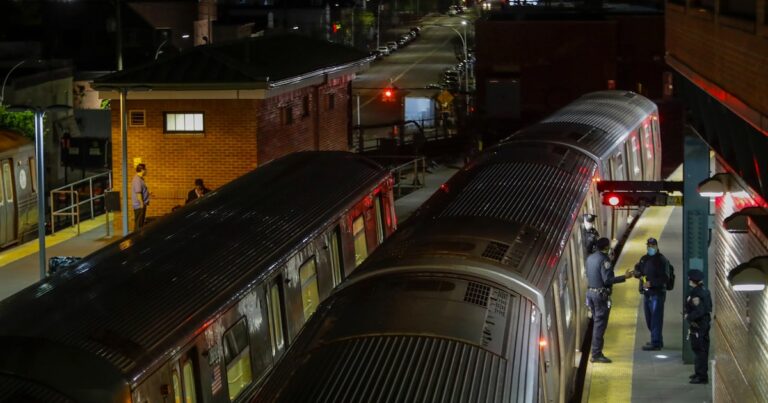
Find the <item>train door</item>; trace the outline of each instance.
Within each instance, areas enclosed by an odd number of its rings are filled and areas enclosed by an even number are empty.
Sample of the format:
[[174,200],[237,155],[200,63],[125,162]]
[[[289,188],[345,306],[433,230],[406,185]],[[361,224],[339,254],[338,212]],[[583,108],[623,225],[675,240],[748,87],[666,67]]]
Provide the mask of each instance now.
[[560,353],[556,319],[554,316],[556,295],[555,297],[551,289],[546,298],[546,316],[542,318],[542,328],[541,339],[539,344],[544,373],[542,374],[541,381],[547,384],[547,401],[552,402],[558,401],[560,393],[559,389],[560,383],[559,379],[560,375],[560,370],[562,363]]
[[381,200],[381,196],[380,194],[375,197],[375,212],[377,235],[377,245],[379,245],[383,242],[385,235],[384,223],[383,216],[384,216],[383,211],[383,204]]
[[571,286],[571,280],[570,255],[567,249],[561,259],[552,291],[555,296],[556,327],[558,335],[558,340],[560,356],[560,371],[559,375],[560,393],[559,402],[565,403],[571,396],[573,390],[571,381],[574,373],[575,363],[576,341],[574,337],[574,328],[575,316],[574,307],[575,303]]
[[192,348],[177,361],[173,364],[171,377],[175,403],[197,403],[200,395],[200,380],[196,356],[196,349]]
[[331,233],[328,245],[329,257],[332,275],[333,287],[334,288],[344,280],[344,272],[341,245],[340,230],[338,225]]
[[268,303],[268,311],[270,334],[270,338],[272,350],[273,362],[276,362],[282,355],[285,349],[286,343],[286,325],[284,299],[283,278],[281,274],[272,280],[268,285],[267,295]]
[[[627,179],[624,151],[621,147],[609,160],[611,179],[613,181],[626,181]],[[610,239],[614,240],[620,237],[621,233],[626,226],[625,222],[627,214],[625,210],[620,210],[613,208],[612,211],[612,217]]]
[[655,179],[655,159],[654,161],[655,149],[653,131],[653,121],[651,124],[643,123],[639,128],[643,152],[644,168],[644,180],[651,181]]
[[16,240],[17,229],[16,210],[14,192],[12,163],[10,159],[0,160],[0,180],[2,189],[0,192],[0,222],[3,222],[0,226],[0,246]]

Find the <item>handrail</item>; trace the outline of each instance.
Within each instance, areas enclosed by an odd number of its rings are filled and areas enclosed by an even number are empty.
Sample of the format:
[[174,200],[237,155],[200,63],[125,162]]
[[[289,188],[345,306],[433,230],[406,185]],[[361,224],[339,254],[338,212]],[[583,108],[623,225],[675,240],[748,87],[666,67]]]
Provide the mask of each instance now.
[[[90,216],[92,220],[95,216],[94,203],[101,198],[103,206],[105,198],[105,191],[112,188],[112,178],[111,171],[107,171],[65,185],[50,191],[51,233],[55,234],[55,218],[58,216],[71,216],[71,225],[77,225],[78,236],[80,233],[80,210],[82,205],[89,204]],[[55,211],[54,194],[70,195],[69,199],[70,204]],[[101,194],[94,195],[94,181],[100,178],[107,178],[107,184],[104,188]],[[81,200],[79,192],[75,188],[86,182],[88,183],[88,197]]]
[[[398,198],[402,196],[402,189],[418,189],[425,186],[426,170],[426,161],[425,157],[417,156],[370,156],[371,159],[378,161],[384,165],[390,165],[381,161],[384,160],[394,160],[396,164],[398,160],[408,160],[393,167],[388,167],[394,178],[394,187],[396,190],[395,197]],[[410,183],[407,182],[410,178]]]

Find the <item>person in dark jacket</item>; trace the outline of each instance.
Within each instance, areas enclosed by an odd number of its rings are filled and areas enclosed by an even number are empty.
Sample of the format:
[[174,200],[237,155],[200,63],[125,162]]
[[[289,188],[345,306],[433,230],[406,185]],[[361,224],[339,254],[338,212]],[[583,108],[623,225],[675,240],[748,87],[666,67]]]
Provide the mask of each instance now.
[[606,238],[599,238],[596,243],[597,251],[591,254],[587,259],[586,265],[588,285],[587,294],[587,302],[594,321],[591,354],[591,362],[608,363],[613,362],[603,354],[604,335],[607,327],[611,305],[611,296],[613,284],[621,283],[634,274],[633,270],[629,270],[623,275],[615,277],[613,264],[608,256],[610,241]]
[[690,291],[689,295],[686,300],[685,309],[685,318],[689,323],[688,335],[695,357],[694,361],[695,373],[690,376],[690,384],[708,384],[708,368],[710,317],[712,310],[712,302],[709,290],[705,289],[703,284],[704,276],[703,272],[699,270],[689,270],[687,274],[689,279]]
[[664,255],[659,252],[658,240],[650,237],[647,241],[647,254],[643,256],[635,266],[635,274],[641,281],[640,290],[644,295],[644,311],[646,324],[651,334],[651,340],[641,348],[646,351],[657,351],[663,349],[663,332],[664,308],[669,269],[669,262]]
[[202,197],[211,190],[204,186],[203,180],[198,178],[199,179],[195,179],[195,187],[191,190],[188,193],[187,199],[185,204],[187,204]]
[[582,241],[584,250],[587,257],[596,251],[596,242],[600,237],[600,233],[594,228],[596,215],[590,214],[584,214],[583,218]]

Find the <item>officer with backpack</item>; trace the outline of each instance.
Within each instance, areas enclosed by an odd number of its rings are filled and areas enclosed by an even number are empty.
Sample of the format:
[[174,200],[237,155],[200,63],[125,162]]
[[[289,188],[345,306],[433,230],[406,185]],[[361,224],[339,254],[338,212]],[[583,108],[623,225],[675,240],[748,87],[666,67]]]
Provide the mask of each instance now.
[[651,335],[651,340],[641,348],[645,351],[657,351],[663,349],[663,335],[664,305],[666,297],[666,292],[669,288],[671,268],[669,261],[659,251],[658,241],[654,238],[648,238],[647,243],[647,252],[635,266],[635,276],[641,279],[640,291],[644,296],[644,310],[646,323]]

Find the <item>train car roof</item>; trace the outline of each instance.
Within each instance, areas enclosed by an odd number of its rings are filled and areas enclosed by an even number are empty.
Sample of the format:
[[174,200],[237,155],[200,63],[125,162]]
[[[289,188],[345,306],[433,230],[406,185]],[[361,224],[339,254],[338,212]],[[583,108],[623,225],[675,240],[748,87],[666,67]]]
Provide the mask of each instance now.
[[[389,172],[364,157],[342,152],[304,152],[290,155],[259,168],[210,193],[205,197],[134,233],[86,257],[75,267],[34,284],[0,303],[0,353],[15,346],[2,341],[13,339],[38,340],[77,350],[105,361],[133,382],[172,350],[178,341],[204,330],[204,323],[233,302],[259,280],[263,279],[296,249],[308,241],[343,210],[352,206],[361,192],[372,190]],[[0,359],[0,373],[9,371]]]
[[489,150],[453,177],[434,195],[379,248],[353,276],[408,259],[423,259],[459,256],[497,265],[545,293],[568,236],[597,166],[589,156],[571,148],[555,144],[530,143],[526,144],[502,144]]
[[18,147],[27,145],[32,146],[32,141],[19,133],[11,130],[5,129],[0,129],[0,152],[4,152],[10,150],[18,148]]
[[656,105],[645,97],[629,91],[601,91],[587,94],[579,98],[540,122],[522,130],[505,139],[505,142],[526,141],[548,141],[571,145],[581,149],[601,160],[608,156],[617,146],[623,142],[631,130],[635,128],[650,114],[657,110]]

